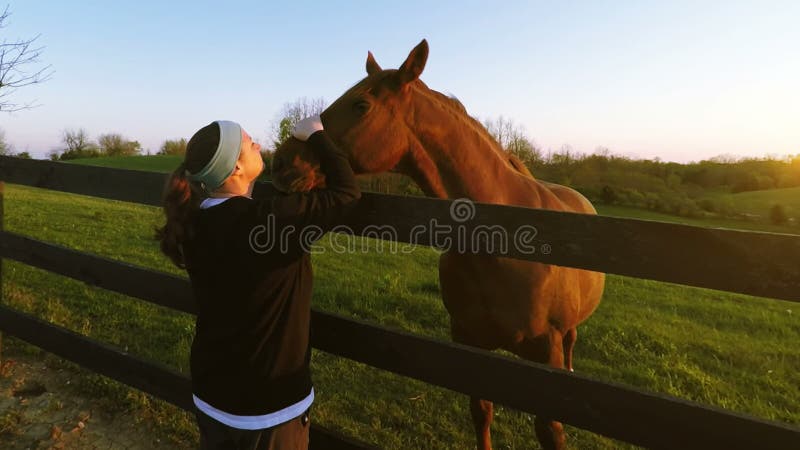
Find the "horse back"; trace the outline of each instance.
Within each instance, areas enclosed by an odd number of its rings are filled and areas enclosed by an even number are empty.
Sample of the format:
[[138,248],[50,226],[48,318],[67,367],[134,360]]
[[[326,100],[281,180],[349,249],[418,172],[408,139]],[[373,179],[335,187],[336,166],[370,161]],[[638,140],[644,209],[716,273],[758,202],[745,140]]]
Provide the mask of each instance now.
[[596,210],[588,199],[574,189],[561,185],[544,181],[534,180],[550,193],[554,196],[564,205],[564,209],[558,208],[552,208],[572,212],[591,214],[597,214]]

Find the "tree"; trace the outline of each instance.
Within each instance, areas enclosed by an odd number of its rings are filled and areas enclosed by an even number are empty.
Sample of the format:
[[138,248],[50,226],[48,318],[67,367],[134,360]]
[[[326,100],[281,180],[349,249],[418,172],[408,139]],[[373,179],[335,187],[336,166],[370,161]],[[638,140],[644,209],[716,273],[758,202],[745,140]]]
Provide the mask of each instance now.
[[523,135],[513,137],[511,141],[505,149],[508,152],[516,156],[529,168],[542,161],[542,155],[540,150],[534,146],[534,145],[528,138]]
[[[30,108],[35,106],[33,102],[19,103],[11,100],[11,96],[20,88],[27,86],[41,83],[48,80],[52,76],[51,66],[47,64],[44,68],[29,70],[38,65],[43,48],[33,46],[40,36],[40,34],[30,39],[21,39],[9,41],[5,38],[0,45],[0,111],[7,112],[12,112]],[[7,5],[0,15],[0,29],[5,28],[7,20],[11,14]]]
[[7,143],[5,139],[5,133],[1,128],[0,131],[0,155],[9,155],[12,151],[11,145]]
[[101,156],[101,153],[95,144],[90,141],[88,134],[85,129],[71,130],[63,130],[62,141],[66,146],[66,150],[58,158],[62,160]]
[[501,116],[495,120],[487,119],[482,123],[486,129],[504,150],[520,159],[530,169],[532,165],[542,161],[542,155],[541,150],[536,147],[528,137],[523,127],[514,123],[514,121]]
[[90,140],[87,131],[81,128],[77,130],[71,129],[64,130],[62,134],[62,142],[67,146],[66,151],[82,151],[95,146]]
[[101,152],[108,156],[131,156],[139,154],[141,150],[141,144],[137,141],[132,141],[125,138],[121,135],[116,133],[109,133],[97,137]]
[[304,118],[322,113],[327,105],[326,101],[322,98],[308,99],[306,96],[289,103],[285,103],[275,120],[271,124],[270,129],[271,139],[275,149],[289,138],[296,123]]
[[273,141],[274,148],[276,149],[290,137],[291,137],[293,129],[295,122],[290,117],[285,117],[280,120],[278,124],[276,133],[276,137]]
[[185,155],[186,151],[187,144],[187,140],[184,138],[177,140],[167,140],[162,144],[161,148],[158,153],[160,155]]
[[264,162],[264,168],[262,172],[262,177],[271,177],[274,152],[268,150],[261,152],[262,161]]

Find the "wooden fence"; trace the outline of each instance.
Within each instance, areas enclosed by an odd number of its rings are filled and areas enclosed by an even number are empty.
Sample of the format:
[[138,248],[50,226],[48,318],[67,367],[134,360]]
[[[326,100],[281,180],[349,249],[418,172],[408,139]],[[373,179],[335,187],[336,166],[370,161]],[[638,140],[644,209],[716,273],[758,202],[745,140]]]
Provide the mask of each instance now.
[[[315,310],[312,317],[314,348],[458,392],[489,399],[525,412],[544,415],[609,437],[654,449],[733,448],[783,449],[800,448],[800,432],[798,428],[615,383],[610,383],[469,347],[397,331]],[[435,223],[450,227],[453,240],[456,232],[471,232],[499,224],[508,231],[535,225],[534,251],[509,246],[504,256],[635,277],[800,302],[800,236],[703,228],[682,225],[475,203],[471,221],[460,222],[451,217],[452,201],[366,193],[346,224],[357,235],[373,236],[390,226],[397,241],[425,245],[436,244],[434,237],[414,232],[419,223]],[[0,229],[0,256],[66,276],[92,285],[188,313],[195,312],[187,279],[40,241]],[[190,406],[189,379],[175,371],[0,305],[0,329],[53,353],[186,409]],[[165,174],[0,157],[0,181],[159,207]],[[315,448],[365,448],[364,444],[316,426],[311,432]],[[271,185],[259,182],[253,196],[273,194]]]

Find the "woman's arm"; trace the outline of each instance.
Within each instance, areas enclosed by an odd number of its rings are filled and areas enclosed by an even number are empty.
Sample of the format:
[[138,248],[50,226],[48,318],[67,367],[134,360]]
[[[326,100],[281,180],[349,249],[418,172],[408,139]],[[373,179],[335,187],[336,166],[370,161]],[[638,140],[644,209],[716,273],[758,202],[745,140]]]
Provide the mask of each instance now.
[[353,172],[345,154],[338,148],[325,132],[319,116],[311,116],[298,122],[293,131],[293,136],[302,141],[307,141],[317,153],[320,160],[320,168],[326,177],[326,187],[308,192],[276,196],[272,199],[269,209],[281,222],[301,226],[315,225],[327,231],[357,202],[361,194]]

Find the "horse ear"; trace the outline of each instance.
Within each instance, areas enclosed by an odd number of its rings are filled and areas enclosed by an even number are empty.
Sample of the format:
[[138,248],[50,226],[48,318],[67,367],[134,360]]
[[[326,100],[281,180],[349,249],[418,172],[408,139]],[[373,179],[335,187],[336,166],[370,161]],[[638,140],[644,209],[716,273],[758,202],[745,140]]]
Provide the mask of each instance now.
[[366,62],[366,69],[368,76],[373,74],[381,71],[382,69],[376,61],[372,53],[368,51],[368,56]]
[[424,68],[427,60],[429,49],[427,41],[424,38],[410,53],[406,60],[399,69],[398,73],[400,84],[403,85],[418,79]]

